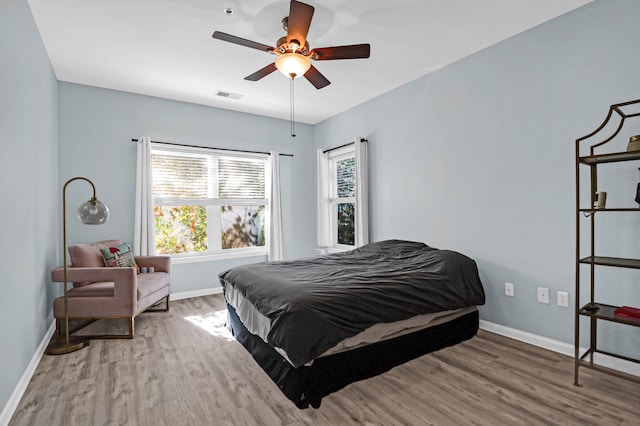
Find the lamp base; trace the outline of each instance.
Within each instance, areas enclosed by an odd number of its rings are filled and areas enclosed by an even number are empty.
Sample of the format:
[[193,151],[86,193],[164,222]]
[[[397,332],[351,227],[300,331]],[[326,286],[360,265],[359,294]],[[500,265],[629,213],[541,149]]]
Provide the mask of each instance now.
[[55,341],[50,343],[46,349],[46,353],[50,355],[56,355],[65,354],[79,350],[89,345],[90,341],[88,339],[76,336],[69,337],[69,342],[67,343],[64,339]]

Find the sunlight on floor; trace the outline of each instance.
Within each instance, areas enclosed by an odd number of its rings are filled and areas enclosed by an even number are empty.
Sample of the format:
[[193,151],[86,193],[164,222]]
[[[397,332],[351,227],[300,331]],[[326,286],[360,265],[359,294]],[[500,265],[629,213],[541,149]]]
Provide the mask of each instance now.
[[222,310],[220,311],[215,311],[206,315],[200,315],[185,317],[186,320],[206,331],[213,336],[224,338],[228,341],[234,340],[230,332],[225,325],[227,317],[227,310]]

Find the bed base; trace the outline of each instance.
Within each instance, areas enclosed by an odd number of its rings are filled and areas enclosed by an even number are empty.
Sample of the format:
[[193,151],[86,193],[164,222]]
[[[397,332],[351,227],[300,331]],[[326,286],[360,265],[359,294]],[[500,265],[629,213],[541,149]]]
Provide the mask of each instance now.
[[227,326],[238,341],[242,344],[285,395],[299,408],[319,408],[323,397],[342,389],[351,383],[373,377],[425,354],[451,346],[471,338],[477,333],[479,325],[479,316],[478,311],[471,312],[445,323],[402,336],[348,351],[316,359],[311,366],[294,367],[276,351],[259,337],[250,333],[244,326],[233,307],[227,304],[228,312]]

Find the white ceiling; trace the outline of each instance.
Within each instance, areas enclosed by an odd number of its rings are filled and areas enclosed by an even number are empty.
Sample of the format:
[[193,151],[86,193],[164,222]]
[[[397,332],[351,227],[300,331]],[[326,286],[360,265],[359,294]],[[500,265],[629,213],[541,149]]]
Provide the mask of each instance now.
[[[281,25],[282,18],[288,15],[289,0],[28,0],[58,80],[166,98],[285,119],[289,119],[289,80],[277,71],[257,82],[244,81],[244,77],[272,62],[275,57],[267,53],[214,39],[210,36],[216,30],[272,46],[285,33]],[[371,58],[365,59],[314,62],[315,67],[332,83],[319,91],[304,79],[295,80],[295,112],[297,121],[314,124],[498,42],[592,1],[589,0],[325,0],[305,2],[315,6],[315,12],[308,36],[310,48],[365,43],[371,43]],[[218,90],[240,94],[242,98],[237,100],[215,96]],[[234,14],[225,15],[224,8],[233,8]]]

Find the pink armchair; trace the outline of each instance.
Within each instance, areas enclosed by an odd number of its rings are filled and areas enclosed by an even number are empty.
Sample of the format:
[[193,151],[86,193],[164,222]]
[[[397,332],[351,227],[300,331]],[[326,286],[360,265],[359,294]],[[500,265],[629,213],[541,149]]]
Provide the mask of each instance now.
[[[104,319],[129,318],[129,333],[121,335],[110,335],[88,336],[94,338],[134,338],[134,318],[142,312],[167,312],[169,308],[170,282],[170,258],[166,256],[135,256],[136,265],[142,268],[154,267],[154,272],[138,274],[135,267],[105,267],[100,249],[120,244],[116,239],[88,245],[69,246],[73,266],[67,268],[67,280],[74,283],[74,287],[68,290],[68,312],[70,320]],[[54,300],[53,309],[56,320],[56,331],[60,334],[65,315],[63,296]],[[52,281],[57,282],[64,282],[64,268],[60,267],[52,270]],[[164,298],[164,308],[155,308],[162,300]]]

